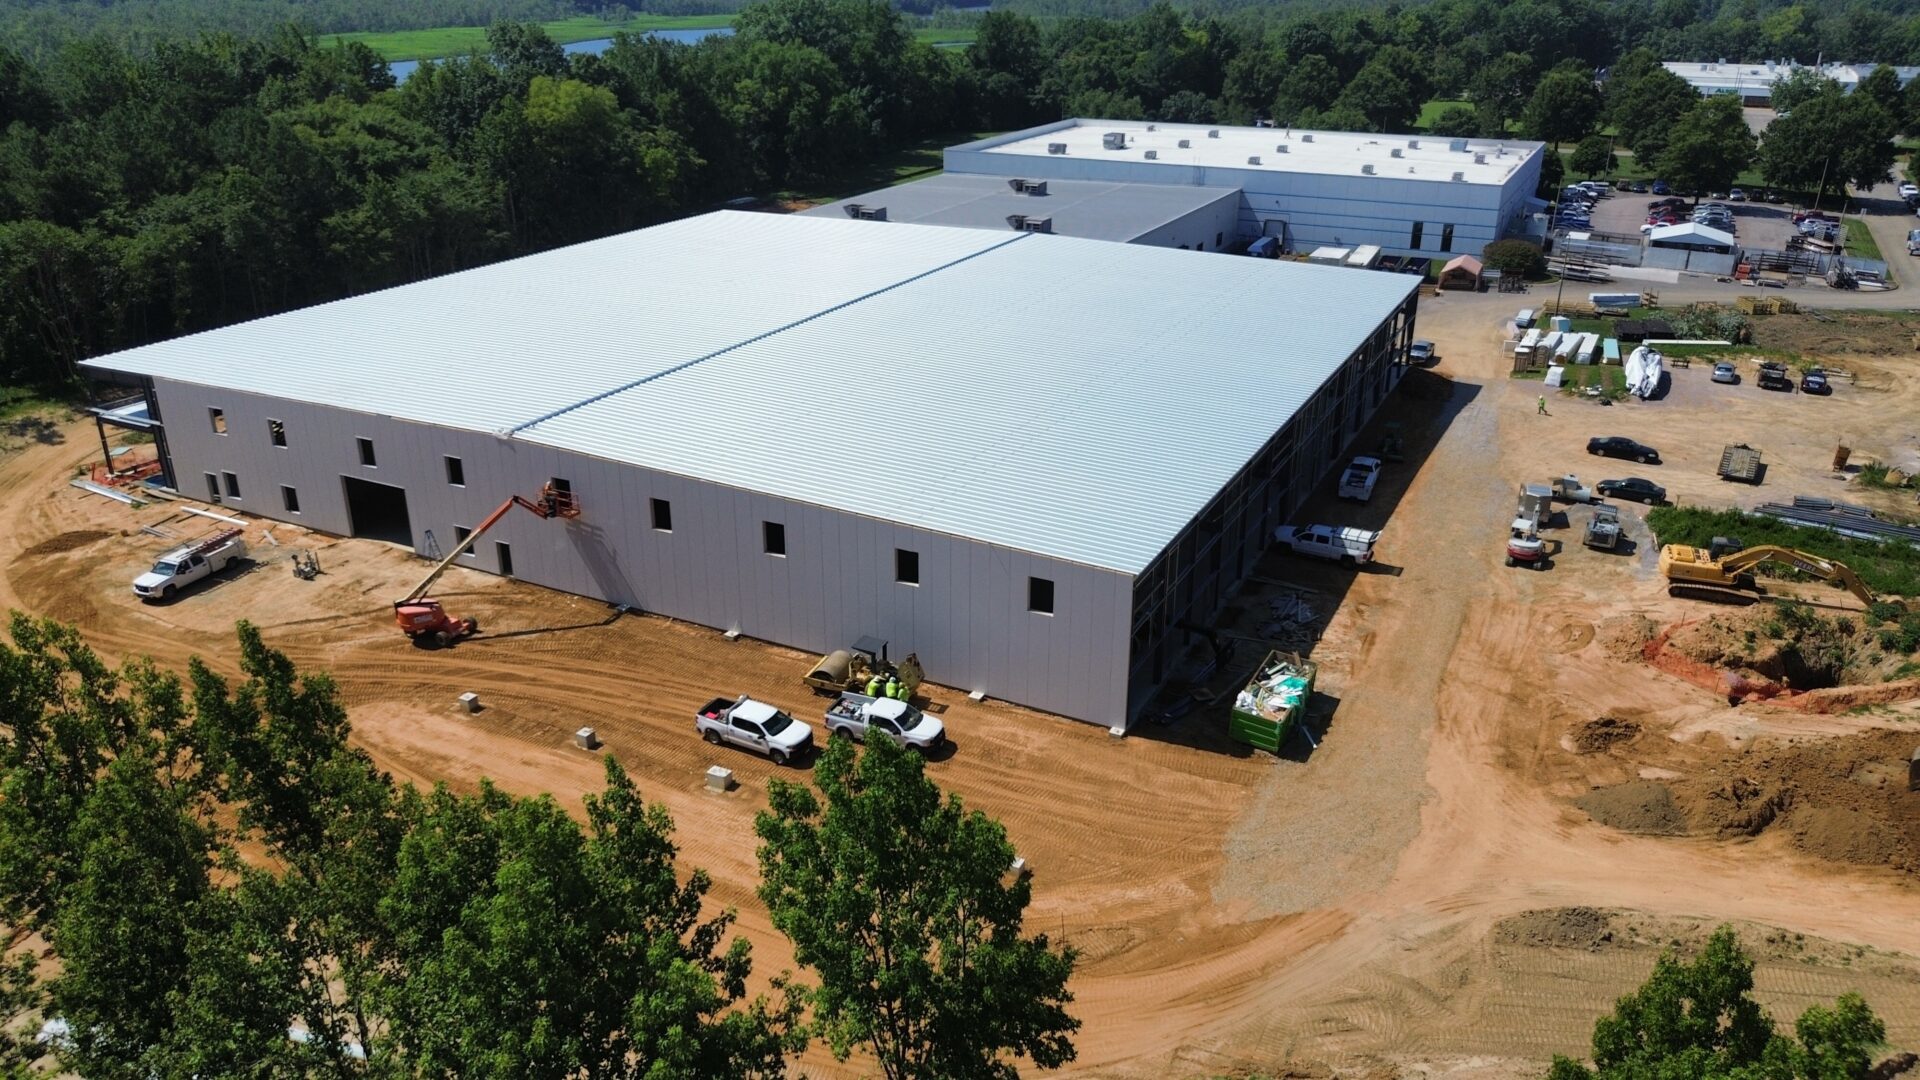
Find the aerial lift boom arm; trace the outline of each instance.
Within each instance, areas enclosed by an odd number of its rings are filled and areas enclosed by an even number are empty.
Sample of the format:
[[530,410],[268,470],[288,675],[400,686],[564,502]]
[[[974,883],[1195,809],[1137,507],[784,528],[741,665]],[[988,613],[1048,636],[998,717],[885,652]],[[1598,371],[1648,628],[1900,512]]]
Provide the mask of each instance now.
[[456,559],[470,550],[477,541],[517,505],[543,518],[576,516],[578,512],[570,493],[557,491],[549,484],[542,492],[541,500],[536,502],[515,494],[493,511],[457,545],[402,599],[396,602],[396,607],[420,601],[432,585]]

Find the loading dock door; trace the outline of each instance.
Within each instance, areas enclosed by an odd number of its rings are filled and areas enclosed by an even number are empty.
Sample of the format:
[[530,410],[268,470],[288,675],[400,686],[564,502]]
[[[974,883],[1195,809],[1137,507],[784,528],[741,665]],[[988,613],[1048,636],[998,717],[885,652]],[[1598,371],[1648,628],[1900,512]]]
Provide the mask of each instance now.
[[342,475],[345,491],[352,536],[386,541],[410,547],[414,545],[405,492],[403,488]]

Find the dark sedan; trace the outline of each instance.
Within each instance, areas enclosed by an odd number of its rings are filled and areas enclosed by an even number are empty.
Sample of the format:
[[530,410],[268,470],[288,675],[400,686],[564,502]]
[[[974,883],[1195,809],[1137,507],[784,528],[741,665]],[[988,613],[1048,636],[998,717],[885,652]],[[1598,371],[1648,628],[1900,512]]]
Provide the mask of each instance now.
[[1618,436],[1598,437],[1590,439],[1587,445],[1588,452],[1594,455],[1633,460],[1644,464],[1660,462],[1660,455],[1656,449],[1627,438]]
[[1664,488],[1644,478],[1628,477],[1629,478],[1602,480],[1595,486],[1596,493],[1603,497],[1611,497],[1638,501],[1653,505],[1665,503],[1666,493]]

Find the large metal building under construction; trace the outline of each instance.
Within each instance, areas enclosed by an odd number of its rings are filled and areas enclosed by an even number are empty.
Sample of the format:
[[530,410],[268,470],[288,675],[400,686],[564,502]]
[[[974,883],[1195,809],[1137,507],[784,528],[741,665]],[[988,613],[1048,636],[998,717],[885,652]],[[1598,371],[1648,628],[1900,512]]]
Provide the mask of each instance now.
[[421,552],[449,550],[503,499],[556,484],[572,491],[583,512],[565,523],[509,515],[462,561],[463,565],[799,648],[826,651],[872,634],[919,655],[931,681],[1106,725],[1127,725],[1185,642],[1178,624],[1210,615],[1395,385],[1413,334],[1416,278],[1050,235],[724,211],[110,355],[89,366],[140,386],[142,399],[118,414],[156,433],[168,483],[186,495],[330,533],[383,539]]

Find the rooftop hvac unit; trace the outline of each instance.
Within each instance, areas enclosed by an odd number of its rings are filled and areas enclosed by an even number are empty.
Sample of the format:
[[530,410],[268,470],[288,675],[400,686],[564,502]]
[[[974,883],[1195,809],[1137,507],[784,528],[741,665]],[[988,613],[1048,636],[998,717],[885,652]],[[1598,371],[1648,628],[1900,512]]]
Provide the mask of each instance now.
[[1207,134],[1207,138],[1216,139],[1220,138],[1220,133],[1218,129],[1210,129]]
[[859,220],[866,220],[883,221],[887,220],[887,212],[885,206],[871,206],[855,203],[845,205],[844,210],[848,217]]
[[1416,139],[1408,140],[1407,148],[1412,149],[1420,149],[1420,140]]
[[1010,178],[1007,182],[1009,186],[1015,193],[1036,196],[1043,196],[1047,194],[1047,182],[1043,180],[1034,180],[1022,178]]
[[1158,160],[1158,154],[1157,150],[1151,149],[1146,150],[1144,155],[1146,160]]
[[1026,217],[1019,227],[1025,231],[1037,233],[1051,233],[1051,217]]
[[1261,158],[1257,155],[1248,156],[1247,164],[1257,166],[1261,164]]
[[1186,149],[1191,147],[1191,140],[1187,139],[1180,139],[1177,144],[1179,148]]
[[1397,159],[1404,157],[1404,150],[1401,148],[1393,148],[1390,152],[1390,157]]
[[1303,142],[1310,143],[1315,141],[1313,133],[1303,133],[1301,140]]
[[1285,143],[1275,145],[1275,153],[1284,154],[1289,153],[1289,148]]
[[1449,141],[1449,152],[1464,152],[1468,150],[1469,143],[1467,139],[1463,138],[1456,138]]
[[1146,127],[1146,131],[1153,132],[1157,130],[1157,125],[1153,124],[1148,124]]
[[1108,132],[1103,135],[1103,148],[1110,150],[1120,150],[1126,148],[1126,136],[1124,132]]
[[1485,153],[1475,153],[1473,156],[1475,164],[1485,164],[1487,159]]
[[1028,216],[1023,214],[1010,214],[1006,219],[1010,227],[1016,230],[1024,229]]
[[1452,173],[1452,181],[1457,182],[1464,182],[1466,178],[1464,172],[1457,172]]
[[1048,143],[1047,152],[1051,155],[1065,155],[1067,152],[1067,144],[1060,142]]
[[1364,175],[1374,175],[1376,170],[1373,164],[1363,164],[1361,170]]

